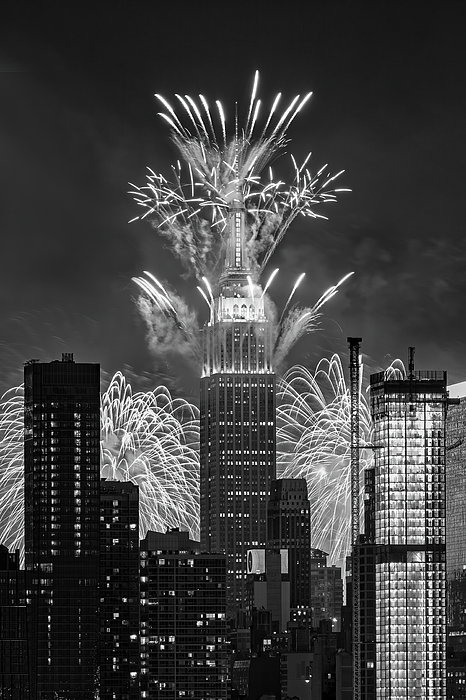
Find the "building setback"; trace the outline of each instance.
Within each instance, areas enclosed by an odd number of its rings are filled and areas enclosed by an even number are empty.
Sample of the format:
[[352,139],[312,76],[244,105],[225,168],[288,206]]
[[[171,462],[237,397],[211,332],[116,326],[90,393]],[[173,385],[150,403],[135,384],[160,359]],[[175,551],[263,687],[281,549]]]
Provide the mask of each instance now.
[[[226,559],[224,555],[200,554],[193,551],[180,551],[176,549],[165,549],[162,534],[149,532],[141,543],[141,697],[153,700],[170,700],[181,697],[197,700],[221,700],[227,697],[226,590]],[[172,533],[168,533],[167,538],[173,546]]]
[[265,303],[261,288],[253,285],[246,248],[245,225],[246,211],[239,192],[233,192],[229,203],[228,224],[230,231],[221,278],[217,288],[213,291],[210,318],[203,331],[203,346],[204,354],[200,396],[200,512],[202,550],[226,554],[228,565],[228,611],[230,616],[245,607],[247,570],[246,555],[248,549],[267,546],[267,502],[271,482],[275,477],[275,377],[272,366],[273,346],[273,328],[265,313]]
[[139,685],[140,646],[139,641],[140,611],[139,568],[139,500],[138,487],[130,482],[122,482],[101,480],[100,495],[100,630],[99,644],[100,700],[139,700],[140,694]]
[[445,551],[445,422],[447,403],[446,372],[415,371],[411,361],[408,376],[400,380],[384,372],[370,376],[371,408],[374,425],[375,463],[375,543],[378,547],[376,571],[376,700],[403,700],[416,698],[441,700],[446,697],[446,574]]
[[25,364],[24,379],[25,389],[24,447],[25,485],[25,554],[29,624],[31,642],[32,696],[37,700],[94,700],[97,681],[99,542],[100,429],[100,369],[98,364],[74,363],[72,354],[65,353],[60,361],[42,363],[33,360]]

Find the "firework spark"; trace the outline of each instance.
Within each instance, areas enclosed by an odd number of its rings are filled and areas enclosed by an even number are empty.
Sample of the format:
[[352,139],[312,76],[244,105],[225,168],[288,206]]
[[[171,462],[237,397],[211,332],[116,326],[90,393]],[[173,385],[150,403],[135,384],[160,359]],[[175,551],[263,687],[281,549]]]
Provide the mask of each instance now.
[[[292,367],[283,377],[278,392],[280,404],[277,410],[277,469],[281,478],[306,478],[311,506],[311,538],[312,546],[329,552],[331,564],[344,565],[344,559],[350,550],[351,494],[351,461],[350,396],[340,358],[334,354],[330,360],[324,359],[319,362],[314,373],[301,366]],[[363,371],[360,372],[360,441],[361,447],[371,445],[371,416],[366,394],[362,387]],[[363,483],[363,471],[372,464],[372,450],[368,447],[360,451],[361,487]],[[398,359],[386,371],[388,377],[402,377],[405,369]]]
[[[133,393],[123,375],[118,372],[113,377],[107,389],[101,396],[101,477],[111,480],[131,481],[139,486],[140,506],[140,534],[143,538],[147,530],[164,531],[169,526],[189,531],[192,538],[199,539],[199,414],[197,408],[182,399],[173,399],[166,387],[159,387],[153,391]],[[23,553],[23,426],[24,398],[22,386],[8,391],[0,400],[0,541],[11,548],[19,548]]]

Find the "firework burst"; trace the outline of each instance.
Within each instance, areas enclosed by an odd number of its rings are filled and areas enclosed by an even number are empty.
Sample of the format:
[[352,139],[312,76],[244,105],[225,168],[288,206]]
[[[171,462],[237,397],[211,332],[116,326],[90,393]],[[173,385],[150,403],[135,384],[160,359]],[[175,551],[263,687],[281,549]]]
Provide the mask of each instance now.
[[[264,295],[271,280],[261,290],[259,280],[271,257],[298,215],[315,218],[327,218],[315,210],[326,203],[335,202],[337,192],[332,183],[342,173],[332,176],[325,166],[312,174],[309,165],[310,153],[301,165],[291,156],[292,174],[291,185],[275,177],[271,165],[283,152],[288,143],[287,129],[312,94],[296,96],[285,109],[279,111],[280,93],[275,99],[263,122],[260,118],[261,100],[257,98],[258,76],[257,72],[244,125],[240,128],[237,112],[234,131],[229,135],[223,105],[217,101],[213,110],[201,94],[198,101],[188,96],[175,95],[180,111],[179,115],[164,97],[156,95],[164,110],[160,115],[170,126],[172,138],[179,155],[170,180],[150,169],[146,185],[135,187],[131,193],[145,212],[135,219],[148,218],[154,226],[169,242],[172,252],[200,282],[199,290],[208,304],[213,322],[214,304],[225,267],[230,238],[230,223],[232,208],[239,206],[244,213],[244,247],[249,283],[254,295]],[[137,303],[148,329],[149,343],[156,354],[174,351],[200,365],[201,349],[194,314],[185,301],[146,271],[147,278],[134,278],[142,292]],[[322,305],[334,295],[343,280],[323,295],[313,307],[303,308],[289,305],[303,274],[294,287],[278,322],[273,304],[267,297],[268,318],[275,324],[275,367],[279,366],[294,343],[303,335],[315,329]]]
[[[153,391],[133,393],[123,375],[117,372],[101,398],[101,477],[110,480],[131,481],[139,486],[140,508],[140,533],[142,538],[148,529],[162,532],[169,526],[189,531],[192,538],[199,539],[199,416],[197,408],[182,399],[173,399],[166,387],[159,387]],[[0,524],[1,542],[11,548],[19,548],[23,553],[23,424],[24,398],[22,386],[6,392],[0,401]]]
[[175,254],[198,279],[209,274],[212,280],[222,263],[228,232],[228,213],[233,200],[239,196],[246,209],[248,221],[246,245],[254,279],[258,279],[279,244],[298,215],[316,218],[327,218],[314,210],[319,205],[336,201],[336,193],[343,190],[330,187],[342,171],[332,176],[325,165],[313,174],[309,167],[310,152],[300,166],[291,154],[293,178],[290,185],[275,177],[270,164],[283,152],[288,142],[287,129],[313,93],[296,96],[283,112],[278,110],[281,94],[277,95],[262,127],[260,123],[261,100],[257,98],[258,75],[257,71],[244,128],[239,129],[237,116],[233,135],[228,135],[223,105],[217,100],[214,117],[206,99],[200,94],[198,103],[189,96],[175,95],[181,110],[181,118],[163,96],[156,94],[165,111],[158,114],[169,123],[180,158],[172,168],[172,182],[149,169],[147,184],[131,191],[137,202],[145,211],[139,218],[148,217],[163,235],[167,237]]
[[[311,505],[311,542],[313,547],[329,552],[331,564],[342,564],[350,549],[351,493],[351,461],[350,396],[340,358],[334,354],[330,360],[324,359],[320,361],[314,373],[301,366],[292,367],[283,377],[279,387],[280,406],[277,411],[277,469],[281,478],[305,478],[308,485],[308,492]],[[360,389],[360,417],[361,445],[370,445],[371,420],[369,407],[361,384]],[[372,462],[372,451],[368,448],[360,451],[361,474]]]

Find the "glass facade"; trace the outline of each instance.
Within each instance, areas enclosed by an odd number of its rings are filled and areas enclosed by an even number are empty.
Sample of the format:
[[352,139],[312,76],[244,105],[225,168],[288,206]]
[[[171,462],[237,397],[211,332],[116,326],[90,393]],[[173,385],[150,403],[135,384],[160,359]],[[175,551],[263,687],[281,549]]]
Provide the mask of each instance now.
[[438,700],[446,697],[446,576],[445,543],[445,423],[447,402],[446,372],[414,372],[406,379],[395,380],[380,373],[371,377],[371,407],[374,424],[375,464],[375,542],[378,546],[376,564],[376,694],[377,700],[397,700],[403,698],[430,698]]

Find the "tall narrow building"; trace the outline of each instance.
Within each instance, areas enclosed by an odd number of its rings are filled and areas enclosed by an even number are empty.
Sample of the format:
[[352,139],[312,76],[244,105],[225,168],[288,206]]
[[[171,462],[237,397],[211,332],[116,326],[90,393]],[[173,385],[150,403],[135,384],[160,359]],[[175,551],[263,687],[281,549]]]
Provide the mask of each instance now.
[[292,619],[298,619],[302,612],[302,608],[310,608],[310,562],[311,552],[310,529],[310,503],[308,497],[307,482],[304,478],[288,479],[276,479],[271,485],[270,498],[268,505],[268,548],[273,549],[288,549],[288,566],[290,581],[290,604]]
[[371,408],[374,425],[375,463],[375,543],[378,547],[375,569],[376,576],[376,700],[446,699],[446,574],[445,551],[445,423],[447,403],[446,372],[415,371],[411,357],[408,377],[397,379],[384,372],[370,376]]
[[100,437],[100,369],[98,364],[74,363],[72,354],[65,353],[60,361],[42,363],[32,360],[25,365],[24,483],[25,555],[29,610],[28,630],[31,640],[31,696],[38,700],[94,700],[98,678],[97,664],[98,624]]
[[140,620],[139,549],[139,493],[138,486],[130,482],[106,481],[102,479],[100,489],[100,631],[99,644],[100,700],[140,700],[139,680],[140,652],[139,636]]
[[243,608],[246,599],[247,549],[267,546],[267,501],[271,482],[275,477],[275,378],[272,361],[273,347],[273,328],[265,313],[265,301],[261,288],[252,283],[246,247],[246,212],[239,192],[233,192],[230,197],[229,216],[230,235],[218,288],[212,293],[210,318],[204,329],[203,339],[204,355],[201,384],[200,461],[200,494],[201,550],[227,554],[227,599],[229,612]]

